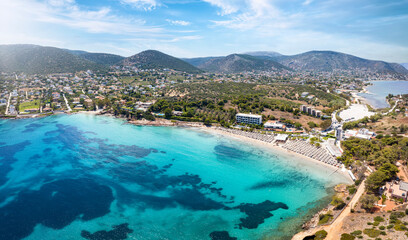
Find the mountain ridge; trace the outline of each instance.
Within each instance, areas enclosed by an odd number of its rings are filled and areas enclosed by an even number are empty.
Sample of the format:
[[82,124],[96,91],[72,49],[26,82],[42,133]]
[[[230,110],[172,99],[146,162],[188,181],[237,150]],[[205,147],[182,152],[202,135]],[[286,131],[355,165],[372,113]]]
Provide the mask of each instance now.
[[191,73],[199,73],[203,71],[183,60],[166,54],[156,50],[146,50],[139,53],[126,58],[121,61],[118,65],[127,66],[134,66],[147,69],[153,69],[157,68],[166,69],[171,69]]
[[67,51],[75,55],[90,61],[107,66],[114,65],[126,58],[124,57],[119,55],[106,53],[95,53],[79,50],[74,50],[64,49]]
[[311,51],[294,55],[283,55],[277,52],[267,51],[247,52],[247,54],[231,54],[227,56],[192,58],[177,58],[155,50],[147,50],[126,58],[119,55],[104,53],[94,53],[78,50],[73,50],[28,44],[13,44],[9,45],[0,45],[0,71],[7,72],[22,72],[30,74],[40,74],[74,72],[83,70],[106,71],[112,66],[135,66],[146,69],[152,69],[156,68],[176,70],[191,73],[201,73],[202,71],[232,73],[266,71],[283,71],[292,70],[302,72],[308,71],[321,72],[328,72],[340,70],[363,71],[385,74],[396,74],[408,76],[408,64],[391,63],[377,60],[370,60],[339,52],[331,51]]
[[310,51],[307,52],[290,56],[281,56],[276,58],[278,62],[297,71],[323,71],[346,70],[366,70],[379,73],[389,73],[408,74],[408,70],[403,68],[400,64],[394,63],[389,63],[384,61],[370,60],[343,53],[332,51]]
[[272,60],[265,59],[244,54],[232,54],[225,57],[219,57],[213,58],[199,65],[197,67],[206,71],[214,72],[235,73],[240,72],[263,71],[276,71],[291,70],[284,66],[279,63]]
[[22,72],[31,74],[63,73],[90,70],[99,71],[103,71],[107,70],[106,67],[96,63],[79,57],[59,48],[51,47],[47,47],[29,44],[14,44],[10,45],[0,45],[0,71],[7,72]]

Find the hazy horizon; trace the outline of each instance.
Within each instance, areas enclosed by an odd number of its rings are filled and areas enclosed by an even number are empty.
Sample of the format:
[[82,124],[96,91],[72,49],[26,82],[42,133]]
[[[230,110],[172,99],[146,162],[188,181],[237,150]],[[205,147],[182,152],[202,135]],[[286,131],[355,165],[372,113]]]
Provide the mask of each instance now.
[[152,0],[20,0],[2,0],[0,4],[1,33],[0,44],[32,44],[92,52],[101,52],[129,56],[148,49],[155,49],[177,57],[185,58],[215,56],[224,56],[230,54],[257,51],[274,51],[286,55],[292,55],[314,50],[327,50],[345,53],[368,59],[402,63],[408,62],[408,33],[404,30],[408,24],[408,1],[401,0],[388,2],[363,0],[358,2],[347,0],[334,1],[300,0],[288,2],[281,0],[270,1],[266,0],[172,0],[168,1]]

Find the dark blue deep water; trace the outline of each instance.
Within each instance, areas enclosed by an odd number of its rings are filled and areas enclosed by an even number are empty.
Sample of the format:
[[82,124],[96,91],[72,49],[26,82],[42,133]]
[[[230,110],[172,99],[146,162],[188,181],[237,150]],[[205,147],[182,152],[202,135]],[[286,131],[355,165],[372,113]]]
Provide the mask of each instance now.
[[79,114],[54,116],[38,119],[12,120],[0,120],[0,239],[8,240],[27,239],[33,240],[46,239],[81,239],[98,240],[147,239],[221,239],[287,239],[299,229],[303,220],[329,201],[331,188],[337,183],[347,181],[342,175],[329,175],[332,170],[282,154],[196,129],[168,127],[143,127],[130,125],[121,120],[106,117]]

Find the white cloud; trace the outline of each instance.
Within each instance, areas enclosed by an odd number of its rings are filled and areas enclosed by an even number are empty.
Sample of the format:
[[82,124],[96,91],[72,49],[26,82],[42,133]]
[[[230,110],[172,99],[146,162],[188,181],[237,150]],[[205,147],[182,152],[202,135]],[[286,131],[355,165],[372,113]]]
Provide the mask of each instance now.
[[305,6],[306,6],[311,4],[313,1],[314,0],[306,0],[301,4]]
[[228,15],[234,13],[238,11],[240,7],[240,3],[239,1],[229,0],[203,0],[203,1],[208,3],[221,9],[221,12],[219,12],[219,15]]
[[120,0],[121,3],[133,6],[133,7],[146,10],[151,10],[156,8],[160,4],[155,0]]
[[173,25],[187,26],[191,24],[190,22],[181,20],[174,20],[166,19],[166,21]]
[[60,7],[70,5],[76,2],[74,1],[76,0],[48,0],[48,3],[53,6]]
[[78,30],[82,30],[91,33],[122,34],[147,34],[145,33],[158,34],[164,32],[164,29],[154,26],[147,26],[144,20],[132,17],[119,16],[112,13],[110,7],[104,7],[93,10],[83,9],[73,0],[50,0],[46,2],[42,2],[26,0],[0,0],[0,28],[7,28],[8,31],[13,27],[21,31],[25,29],[31,30],[29,26],[37,25],[41,25],[41,31],[47,31],[45,24],[49,24],[49,26],[58,25],[66,26]]
[[294,20],[296,19],[295,16],[290,15],[286,15],[273,5],[271,1],[267,0],[246,0],[237,11],[236,14],[231,15],[229,19],[223,20],[211,21],[217,26],[221,26],[241,31],[254,30],[258,33],[272,33],[276,32],[276,30],[288,28],[293,25]]

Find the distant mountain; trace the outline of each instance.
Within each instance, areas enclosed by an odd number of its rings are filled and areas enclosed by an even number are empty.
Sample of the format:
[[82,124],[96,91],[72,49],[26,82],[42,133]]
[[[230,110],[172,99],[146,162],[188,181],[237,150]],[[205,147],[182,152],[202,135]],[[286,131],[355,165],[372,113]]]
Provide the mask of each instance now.
[[62,49],[51,47],[45,47],[34,45],[0,45],[0,71],[7,72],[22,72],[31,74],[65,73],[86,70],[106,70],[106,67],[103,66],[70,53]]
[[184,61],[196,67],[197,67],[213,59],[217,59],[217,58],[219,59],[224,57],[199,57],[197,58],[180,58]]
[[399,65],[401,65],[407,69],[408,69],[408,63],[402,63]]
[[277,61],[282,64],[297,71],[322,71],[345,70],[367,70],[372,72],[383,73],[389,73],[408,74],[408,70],[403,67],[399,64],[393,63],[389,63],[382,61],[377,61],[369,60],[361,58],[351,55],[337,52],[329,51],[311,51],[304,53],[300,54],[291,56],[281,56],[277,58]]
[[103,53],[92,53],[84,51],[76,50],[66,50],[73,54],[90,61],[100,64],[108,66],[117,64],[118,63],[124,59],[125,57],[119,55]]
[[283,56],[283,55],[277,52],[271,51],[256,51],[252,52],[248,52],[244,53],[244,54],[258,57],[270,59],[275,59],[277,57]]
[[232,54],[225,57],[218,57],[212,58],[207,61],[201,63],[198,67],[203,70],[212,72],[235,73],[249,71],[272,71],[291,70],[286,67],[275,61],[261,58],[243,54]]
[[163,53],[155,50],[147,50],[127,58],[124,59],[118,64],[128,66],[136,66],[141,68],[150,69],[171,69],[191,73],[198,73],[202,71],[194,66],[182,60]]

